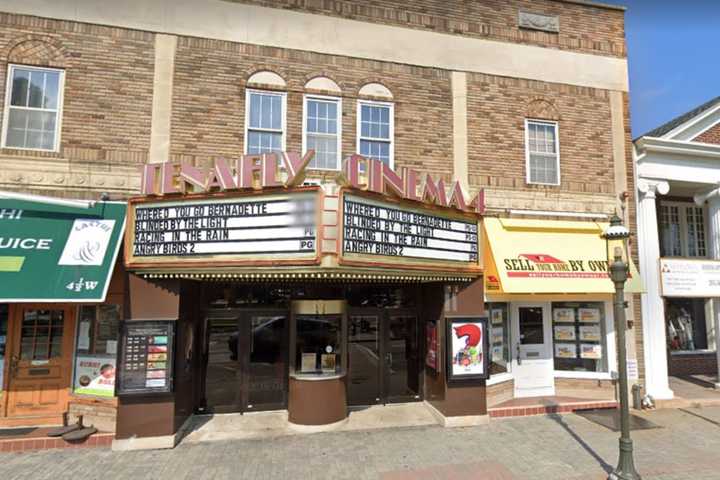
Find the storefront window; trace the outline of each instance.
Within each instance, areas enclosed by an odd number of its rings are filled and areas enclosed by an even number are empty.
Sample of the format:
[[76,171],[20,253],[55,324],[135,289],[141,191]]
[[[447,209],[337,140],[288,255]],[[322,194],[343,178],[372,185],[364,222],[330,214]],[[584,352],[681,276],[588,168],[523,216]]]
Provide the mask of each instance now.
[[298,315],[296,319],[296,372],[303,374],[326,374],[337,373],[341,371],[342,317],[338,315]]
[[3,389],[4,379],[3,375],[4,369],[4,361],[7,338],[8,318],[8,314],[9,308],[8,304],[0,304],[0,391],[4,390]]
[[666,299],[665,317],[666,316],[667,335],[668,347],[670,351],[685,351],[702,350],[707,349],[707,329],[705,313],[705,299],[673,298],[671,299]]
[[607,372],[606,322],[604,304],[600,302],[562,302],[564,303],[552,303],[554,356],[554,370],[589,372]]
[[508,307],[507,303],[490,303],[485,305],[490,321],[490,334],[491,354],[490,375],[494,374],[506,372],[510,371],[510,338]]
[[120,318],[120,305],[100,305],[98,306],[85,306],[81,307],[77,332],[74,389],[74,393],[110,397],[114,396],[116,360]]

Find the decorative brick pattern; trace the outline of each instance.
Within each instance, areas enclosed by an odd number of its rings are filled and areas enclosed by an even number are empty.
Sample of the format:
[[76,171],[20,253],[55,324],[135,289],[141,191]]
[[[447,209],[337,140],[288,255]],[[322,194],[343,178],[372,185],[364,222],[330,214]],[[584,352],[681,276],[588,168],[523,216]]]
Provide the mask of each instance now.
[[[422,0],[410,2],[399,0],[377,0],[370,2],[363,0],[227,0],[237,3],[243,3],[315,13],[331,16],[458,35],[542,46],[554,48],[622,57],[626,55],[624,32],[624,12],[605,8],[547,0],[486,0],[482,1],[444,0]],[[533,13],[560,17],[560,34],[518,28],[518,14],[520,10]]]
[[694,142],[706,143],[720,145],[720,123],[719,123],[704,132],[693,139]]

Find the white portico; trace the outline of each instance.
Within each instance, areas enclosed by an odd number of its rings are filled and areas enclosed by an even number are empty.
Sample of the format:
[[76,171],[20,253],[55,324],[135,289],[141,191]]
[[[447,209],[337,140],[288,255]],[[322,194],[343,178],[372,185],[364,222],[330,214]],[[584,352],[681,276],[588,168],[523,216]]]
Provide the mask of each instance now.
[[668,376],[711,375],[717,381],[720,334],[720,96],[638,138],[634,143],[635,173],[636,177],[639,266],[647,292],[642,295],[642,320],[644,345],[645,385],[647,393],[657,399],[673,399]]

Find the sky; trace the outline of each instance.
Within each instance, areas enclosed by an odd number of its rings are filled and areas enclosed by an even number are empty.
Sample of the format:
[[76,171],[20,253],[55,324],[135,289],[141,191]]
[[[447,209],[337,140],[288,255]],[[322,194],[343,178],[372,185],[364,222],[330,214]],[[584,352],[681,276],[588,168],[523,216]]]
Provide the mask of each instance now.
[[626,6],[626,34],[628,46],[632,134],[635,138],[715,97],[720,96],[720,0],[606,0],[603,2]]

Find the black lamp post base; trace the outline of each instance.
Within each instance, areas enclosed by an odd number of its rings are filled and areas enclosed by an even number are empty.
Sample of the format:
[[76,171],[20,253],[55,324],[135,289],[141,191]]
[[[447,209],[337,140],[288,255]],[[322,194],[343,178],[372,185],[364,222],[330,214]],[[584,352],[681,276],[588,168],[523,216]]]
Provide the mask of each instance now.
[[618,465],[614,471],[609,474],[608,480],[641,480],[641,476],[636,472],[633,457],[633,449],[632,440],[620,438],[619,445],[620,455]]

